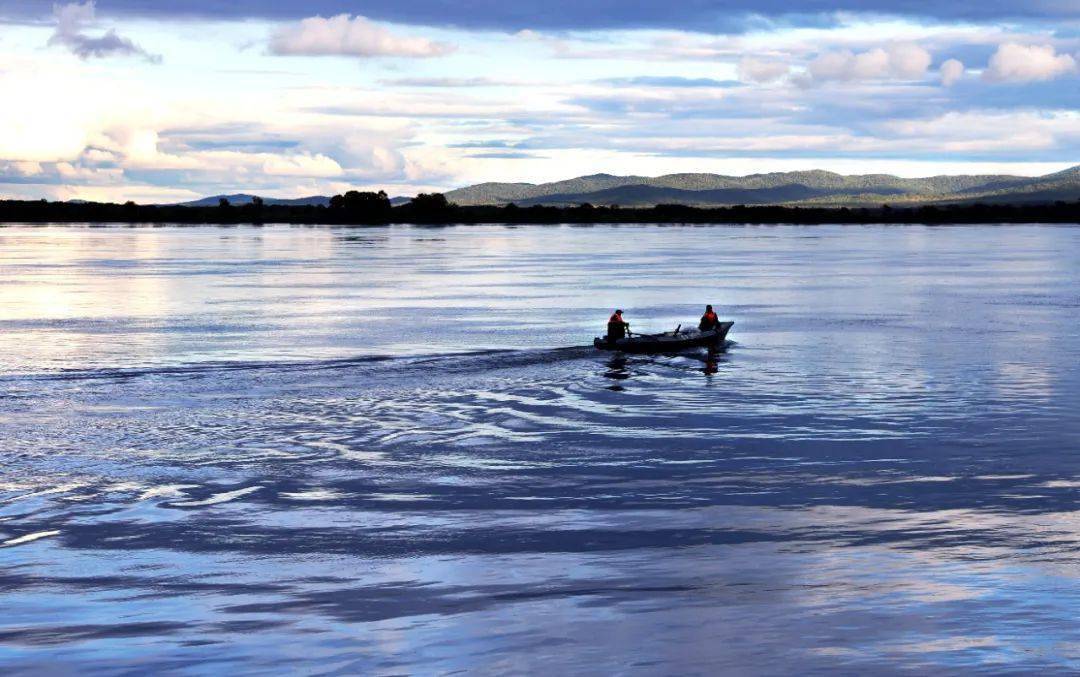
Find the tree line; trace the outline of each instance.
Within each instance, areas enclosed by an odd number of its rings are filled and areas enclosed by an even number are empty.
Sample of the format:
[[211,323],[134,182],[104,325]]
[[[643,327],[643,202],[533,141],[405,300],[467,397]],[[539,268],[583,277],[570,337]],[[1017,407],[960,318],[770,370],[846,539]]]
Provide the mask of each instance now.
[[1048,223],[1080,223],[1080,200],[1033,204],[979,204],[899,207],[883,206],[862,208],[761,206],[701,207],[673,204],[636,208],[585,204],[565,207],[545,206],[460,206],[448,201],[442,193],[420,194],[407,203],[394,206],[384,191],[372,192],[350,191],[330,198],[328,205],[290,205],[268,204],[258,197],[249,204],[233,205],[223,198],[217,206],[145,205],[133,203],[64,202],[0,200],[0,223],[246,224],[279,223],[345,225],[381,225],[395,223],[432,224],[473,224],[496,223],[525,224],[653,223],[674,224],[792,224],[921,223],[934,224],[1043,222]]

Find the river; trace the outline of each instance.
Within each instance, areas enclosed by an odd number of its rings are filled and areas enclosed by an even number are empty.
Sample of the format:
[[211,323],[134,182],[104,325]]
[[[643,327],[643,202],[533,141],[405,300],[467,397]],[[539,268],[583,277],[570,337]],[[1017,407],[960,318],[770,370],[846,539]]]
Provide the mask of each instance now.
[[[1080,228],[1055,226],[599,226],[319,227],[6,227],[0,229],[0,660],[5,674],[241,674],[293,671],[309,674],[748,674],[1080,671]],[[619,357],[590,347],[613,308],[623,308],[634,331],[658,331],[695,323],[706,302],[735,324],[715,364],[704,353]]]

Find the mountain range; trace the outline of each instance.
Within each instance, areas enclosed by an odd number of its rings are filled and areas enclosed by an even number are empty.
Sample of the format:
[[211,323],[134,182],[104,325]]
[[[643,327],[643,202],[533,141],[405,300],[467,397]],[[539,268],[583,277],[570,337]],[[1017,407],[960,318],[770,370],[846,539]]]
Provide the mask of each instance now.
[[[178,203],[177,206],[194,207],[212,207],[220,205],[220,199],[226,199],[231,206],[243,206],[251,203],[256,196],[252,194],[239,193],[235,194],[225,194],[211,196],[188,202]],[[319,206],[329,206],[330,196],[309,196],[304,198],[287,199],[263,197],[264,204],[269,205],[302,206],[308,205]],[[390,199],[392,205],[396,206],[411,201],[408,197],[397,196]]]
[[821,170],[760,174],[737,177],[703,173],[675,174],[653,177],[598,174],[545,184],[513,183],[484,183],[447,192],[447,200],[462,205],[503,205],[512,203],[522,207],[536,205],[569,206],[583,203],[637,207],[668,203],[701,206],[755,205],[860,206],[939,204],[1048,202],[1080,199],[1080,169],[1079,165],[1063,171],[1039,177],[1000,175],[970,175],[905,178],[882,174],[848,176]]
[[[225,199],[233,206],[243,206],[251,203],[256,196],[251,194],[239,193],[226,195],[216,195],[178,204],[178,206],[193,207],[214,207],[219,205],[221,199]],[[326,196],[310,196],[306,197],[293,199],[263,198],[264,204],[269,205],[285,205],[294,206],[315,205],[328,206],[330,198]]]
[[[449,201],[464,206],[514,204],[521,207],[537,205],[572,206],[587,203],[599,206],[645,207],[660,204],[679,204],[702,207],[741,205],[768,205],[838,207],[878,206],[885,204],[904,206],[984,203],[993,204],[1043,203],[1080,200],[1080,164],[1069,169],[1039,177],[1000,175],[945,175],[921,178],[904,178],[885,174],[845,175],[819,170],[731,176],[702,173],[673,174],[656,177],[598,174],[544,184],[518,183],[483,183],[454,190],[445,194]],[[248,204],[255,198],[252,194],[215,195],[181,205],[202,207],[217,206],[222,197],[235,206]],[[266,205],[329,205],[328,196],[311,196],[297,199],[263,198]],[[407,203],[410,198],[394,197],[390,202],[395,205]]]

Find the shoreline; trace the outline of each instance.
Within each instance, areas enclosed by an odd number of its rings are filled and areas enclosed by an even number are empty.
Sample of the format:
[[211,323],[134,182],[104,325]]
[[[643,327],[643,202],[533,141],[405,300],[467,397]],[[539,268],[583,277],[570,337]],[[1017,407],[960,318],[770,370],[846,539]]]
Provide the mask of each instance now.
[[838,207],[741,206],[706,208],[678,205],[662,205],[646,208],[595,207],[590,205],[573,207],[459,206],[451,204],[418,207],[411,204],[374,210],[310,206],[249,204],[241,206],[201,207],[104,203],[79,203],[0,200],[0,224],[68,224],[72,223],[134,225],[250,225],[279,224],[343,226],[416,225],[470,225],[493,224],[522,225],[587,224],[741,225],[908,224],[952,224],[1037,223],[1080,224],[1080,201],[1045,204],[975,204],[969,205],[855,208]]

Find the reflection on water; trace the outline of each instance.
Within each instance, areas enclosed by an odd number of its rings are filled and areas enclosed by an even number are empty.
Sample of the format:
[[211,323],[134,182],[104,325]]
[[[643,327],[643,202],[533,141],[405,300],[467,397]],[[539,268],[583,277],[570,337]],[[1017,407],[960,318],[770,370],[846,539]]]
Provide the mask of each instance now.
[[703,370],[702,370],[704,374],[709,375],[714,374],[718,372],[718,364],[719,362],[717,352],[713,350],[709,350],[707,353]]
[[[621,381],[630,378],[631,372],[627,367],[628,359],[625,355],[618,353],[605,363],[606,369],[603,377],[617,381]],[[619,391],[623,390],[623,385],[616,383],[608,386],[608,390]]]
[[[0,602],[0,662],[7,672],[152,672],[563,673],[1079,671],[1080,557],[1080,336],[1075,319],[1080,302],[1080,229],[1035,227],[599,227],[0,229]],[[601,353],[587,346],[615,306],[642,330],[692,322],[706,301],[737,323],[725,351],[644,356]]]

